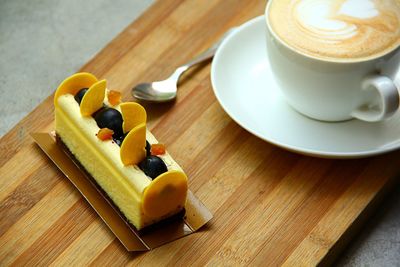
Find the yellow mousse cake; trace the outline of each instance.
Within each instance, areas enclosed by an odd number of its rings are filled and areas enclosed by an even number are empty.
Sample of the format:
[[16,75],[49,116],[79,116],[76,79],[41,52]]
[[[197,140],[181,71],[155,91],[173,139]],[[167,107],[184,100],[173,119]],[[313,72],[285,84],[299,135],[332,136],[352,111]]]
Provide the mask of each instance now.
[[142,106],[133,102],[118,103],[115,99],[115,92],[107,90],[105,80],[98,81],[96,77],[88,73],[78,73],[69,77],[61,83],[56,92],[54,99],[56,132],[57,136],[74,156],[119,209],[131,224],[135,226],[138,230],[181,212],[185,205],[188,187],[187,177],[180,167],[163,148],[146,128],[146,112]]

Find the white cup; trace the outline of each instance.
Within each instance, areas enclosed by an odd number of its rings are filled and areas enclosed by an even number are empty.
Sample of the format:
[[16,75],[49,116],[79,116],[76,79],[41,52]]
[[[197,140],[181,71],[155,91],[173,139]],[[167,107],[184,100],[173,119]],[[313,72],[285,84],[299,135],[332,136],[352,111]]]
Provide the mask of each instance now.
[[337,62],[313,57],[299,53],[284,43],[273,30],[268,22],[268,11],[272,0],[267,3],[265,16],[267,27],[267,52],[275,78],[287,101],[295,110],[311,118],[324,121],[341,121],[354,118],[371,122],[383,120],[393,115],[399,109],[399,100],[400,76],[399,72],[400,58],[400,47],[382,56],[358,62]]

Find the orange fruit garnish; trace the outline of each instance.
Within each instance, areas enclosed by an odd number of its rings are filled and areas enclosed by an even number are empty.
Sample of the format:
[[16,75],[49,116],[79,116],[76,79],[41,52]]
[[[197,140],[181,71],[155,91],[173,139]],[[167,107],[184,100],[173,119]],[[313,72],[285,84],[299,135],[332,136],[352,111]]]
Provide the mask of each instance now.
[[108,102],[113,106],[118,105],[121,101],[121,93],[117,91],[111,90],[108,93]]
[[120,107],[123,119],[123,123],[122,125],[124,134],[125,133],[126,133],[133,129],[135,127],[142,123],[146,123],[147,116],[146,111],[143,106],[135,102],[125,102],[120,105]]
[[166,153],[166,151],[165,146],[166,145],[158,143],[160,144],[152,144],[151,146],[151,150],[150,148],[151,155],[162,155]]
[[103,141],[112,139],[113,133],[114,135],[114,131],[110,129],[106,128],[101,128],[97,134],[97,137],[101,140]]
[[155,179],[146,187],[142,196],[142,203],[143,211],[148,217],[156,218],[164,216],[178,209],[185,206],[187,196],[188,186],[188,180],[186,176],[183,172],[176,170],[171,170],[161,174]]
[[140,163],[146,156],[146,152],[145,148],[146,144],[146,123],[141,123],[131,130],[129,132],[124,139],[121,145],[120,152],[121,161],[125,166],[130,165],[136,165]]
[[87,117],[87,116],[91,116],[94,112],[100,109],[103,105],[103,101],[105,96],[106,84],[106,80],[101,80],[91,85],[88,90],[84,95],[81,101],[80,105],[80,109],[81,115]]

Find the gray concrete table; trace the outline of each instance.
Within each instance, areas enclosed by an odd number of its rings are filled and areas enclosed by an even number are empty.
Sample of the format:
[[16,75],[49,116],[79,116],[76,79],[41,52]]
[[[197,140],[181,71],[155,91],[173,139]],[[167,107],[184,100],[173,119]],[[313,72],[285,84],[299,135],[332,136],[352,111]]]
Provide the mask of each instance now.
[[[116,1],[98,0],[79,1],[43,0],[27,1],[0,0],[0,133],[0,137],[8,131],[21,119],[49,95],[54,91],[60,81],[72,73],[76,71],[148,7],[152,4],[153,0],[120,0]],[[336,264],[343,266],[400,266],[400,189],[398,185],[386,198],[376,213],[339,258]]]

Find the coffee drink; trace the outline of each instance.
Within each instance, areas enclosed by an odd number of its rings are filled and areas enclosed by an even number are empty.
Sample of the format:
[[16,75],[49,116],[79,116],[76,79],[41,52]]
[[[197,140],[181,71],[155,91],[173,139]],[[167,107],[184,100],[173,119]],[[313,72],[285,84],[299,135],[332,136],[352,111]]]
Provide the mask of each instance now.
[[266,14],[267,22],[274,33],[278,36],[281,41],[299,53],[312,57],[330,61],[361,61],[379,57],[400,46],[400,0],[279,0],[271,1]]

